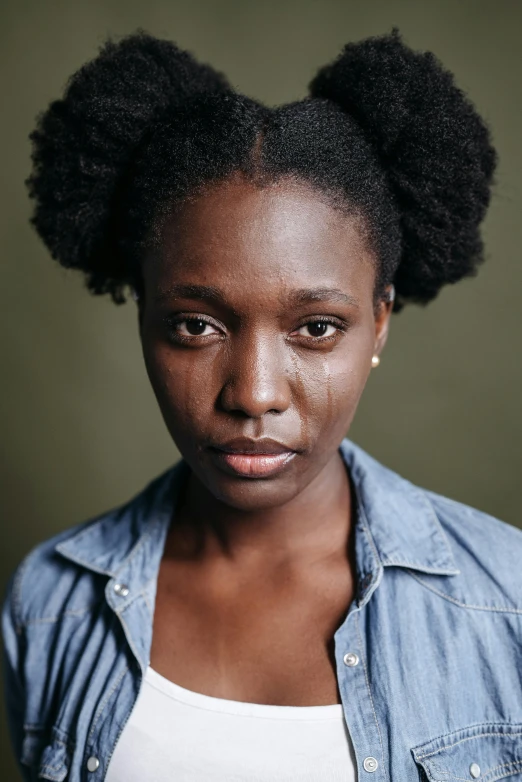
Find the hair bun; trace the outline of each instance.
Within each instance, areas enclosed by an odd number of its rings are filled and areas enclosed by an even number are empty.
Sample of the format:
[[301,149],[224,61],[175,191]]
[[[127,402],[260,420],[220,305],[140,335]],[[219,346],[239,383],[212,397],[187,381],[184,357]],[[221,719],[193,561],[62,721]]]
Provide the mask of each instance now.
[[406,299],[424,303],[434,298],[442,286],[472,274],[483,257],[483,247],[478,228],[489,204],[490,190],[496,159],[487,127],[469,100],[455,84],[451,73],[445,69],[433,54],[415,52],[402,42],[398,29],[394,28],[391,34],[366,39],[346,46],[336,61],[320,70],[309,86],[311,96],[333,100],[359,123],[380,159],[396,198],[401,217],[403,252],[395,278],[398,299],[396,310]]
[[63,266],[84,269],[89,275],[88,286],[95,293],[114,290],[113,280],[121,278],[123,261],[111,250],[111,214],[118,195],[118,188],[137,146],[163,111],[177,102],[202,91],[220,91],[230,89],[224,77],[208,66],[197,63],[191,55],[174,44],[139,31],[115,43],[110,40],[103,45],[97,57],[80,68],[69,80],[63,98],[55,101],[39,116],[36,129],[31,133],[33,172],[27,180],[30,195],[36,203],[32,222],[52,254]]

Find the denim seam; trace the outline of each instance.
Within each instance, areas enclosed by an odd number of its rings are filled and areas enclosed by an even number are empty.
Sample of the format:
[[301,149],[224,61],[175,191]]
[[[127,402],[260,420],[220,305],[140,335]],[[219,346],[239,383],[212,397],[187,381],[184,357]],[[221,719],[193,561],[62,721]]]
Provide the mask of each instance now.
[[146,597],[145,592],[150,581],[141,589],[133,593],[131,597],[127,600],[120,606],[114,609],[115,613],[121,618],[126,611],[134,602],[140,598],[143,598],[152,615],[153,615],[153,612],[148,601]]
[[[442,525],[427,491],[415,485],[401,477],[401,482],[407,484],[408,491],[412,493],[422,504],[423,508],[426,512],[426,516],[429,522],[431,522],[443,545],[449,561],[454,565],[455,562],[453,552],[447,535]],[[343,448],[345,459],[353,475],[362,471],[354,469],[354,455],[345,453]],[[355,480],[353,482],[359,506],[363,508],[360,498],[360,494],[357,486]]]
[[[46,730],[46,726],[42,725],[33,724],[27,723],[23,723],[23,729],[24,733],[35,733],[42,734]],[[70,739],[65,740],[57,738],[53,739],[50,744],[56,744],[62,746],[64,746],[69,753],[73,751],[76,745],[76,742]]]
[[[53,771],[57,771],[65,766],[66,767],[65,761],[61,761],[58,765],[52,765],[48,763],[42,766],[39,770],[42,771],[48,770]],[[61,740],[56,740],[51,743],[61,745],[66,748],[68,755],[71,751],[69,745],[65,742]]]
[[109,701],[115,691],[120,684],[129,669],[126,665],[118,676],[107,694],[94,714],[92,726],[87,737],[86,745],[90,743],[99,720]]
[[102,575],[110,577],[114,577],[115,575],[114,571],[110,570],[104,569],[97,567],[90,562],[86,561],[80,557],[67,553],[68,554],[63,553],[60,548],[60,543],[56,548],[57,551],[68,560],[74,563],[79,565],[88,570]]
[[508,763],[502,764],[493,768],[489,770],[484,778],[484,782],[493,782],[498,779],[504,778],[506,775],[504,774],[500,777],[497,776],[493,778],[490,776],[503,769],[510,769],[513,771],[517,771],[522,769],[522,759],[517,761],[512,761]]
[[432,516],[439,533],[444,541],[450,559],[454,562],[454,557],[452,549],[450,544],[449,539],[444,529],[429,497],[424,490],[421,490],[422,495],[424,500],[429,503],[432,512]]
[[410,562],[402,560],[395,560],[392,558],[387,558],[382,561],[383,566],[398,566],[408,568],[419,569],[425,572],[441,575],[457,575],[461,573],[459,569],[451,570],[448,568],[434,566],[434,567],[424,565],[420,563]]
[[[107,757],[105,759],[105,768],[108,769],[110,765],[113,756],[121,736],[128,722],[137,700],[137,694],[136,694],[131,705],[128,710],[126,716],[123,721],[123,724],[119,725],[118,731],[114,741],[111,741],[112,746],[111,747]],[[143,681],[143,677],[139,684],[138,693]]]
[[48,771],[55,772],[56,772],[66,767],[63,761],[58,765],[54,765],[46,764],[40,767],[39,768],[39,773]]
[[151,578],[143,588],[141,592],[141,594],[148,609],[151,615],[152,618],[154,614],[154,609],[150,601],[149,600],[147,593],[148,586],[152,580]]
[[132,549],[124,560],[118,566],[118,567],[114,573],[114,577],[117,577],[126,567],[129,564],[151,535],[157,523],[155,519],[148,523],[148,527],[140,536]]
[[55,623],[65,617],[76,617],[81,616],[90,611],[99,603],[97,602],[80,609],[67,609],[61,613],[60,613],[55,616],[47,616],[30,619],[20,625],[21,629],[24,629],[34,625],[43,624],[50,624]]
[[370,702],[376,725],[381,751],[381,756],[383,763],[383,770],[385,778],[388,779],[387,769],[386,768],[383,744],[381,733],[370,687],[367,669],[360,628],[358,614],[355,615],[355,620],[359,642],[359,646],[366,684]]
[[[139,551],[152,536],[156,528],[160,528],[160,523],[158,519],[153,519],[148,522],[147,529],[141,535],[134,547],[122,563],[118,567],[113,576],[115,579],[126,568]],[[117,609],[117,613],[122,612],[137,599],[141,596],[142,592],[139,591],[123,604],[120,609]]]
[[374,543],[373,538],[369,529],[363,521],[363,530],[371,548],[374,555],[376,559],[377,564],[381,563],[380,562],[380,558]]
[[[141,669],[140,658],[137,652],[130,632],[127,624],[123,615],[124,614],[119,614],[120,621],[123,627],[124,633],[127,641],[134,657],[140,666]],[[149,651],[150,654],[150,648]]]
[[[499,765],[488,770],[486,774],[480,778],[485,782],[494,782],[511,774],[511,771],[519,771],[522,767],[522,760],[519,760]],[[436,769],[436,775],[447,777],[458,782],[469,782],[469,777],[464,777],[453,775],[452,772]],[[506,774],[502,774],[502,776],[497,776],[493,777],[493,775],[502,769],[512,769]]]
[[[71,747],[71,742],[66,741],[61,739],[55,739],[51,741],[51,744],[57,744],[66,747],[69,751]],[[31,731],[35,729],[29,728],[27,728],[24,724],[24,731]],[[45,729],[39,729],[43,731]]]
[[125,602],[113,609],[117,615],[121,617],[130,606],[137,600],[142,597],[142,593],[143,589],[138,591],[134,591],[132,594]]
[[[512,727],[515,723],[518,728],[522,726],[518,723],[494,722],[484,722],[480,723],[475,723],[458,730],[440,734],[427,742],[425,742],[411,749],[414,754],[428,744],[445,739],[463,732],[474,731],[483,731],[485,728]],[[475,732],[467,737],[471,739],[479,737],[484,734],[481,732]],[[496,731],[501,735],[511,736],[511,731],[504,732]],[[422,755],[421,757],[426,757],[426,755]],[[519,731],[517,731],[518,736]]]
[[449,595],[429,585],[408,569],[407,571],[410,575],[414,579],[428,590],[448,601],[460,607],[475,610],[502,613],[522,614],[522,609],[496,606],[482,606],[464,603]]
[[[80,557],[74,555],[64,554],[69,560],[81,565],[87,569],[112,578],[116,578],[121,571],[129,563],[148,537],[150,536],[156,524],[158,523],[156,519],[148,520],[145,530],[141,532],[137,541],[125,559],[121,562],[115,570],[102,569],[84,560]],[[92,527],[90,526],[75,537],[76,542],[91,531]],[[93,522],[93,526],[102,519],[97,519]],[[57,545],[57,549],[61,554],[60,547],[61,543]]]
[[[86,522],[81,529],[66,540],[59,543],[55,549],[64,557],[92,571],[115,578],[123,567],[130,561],[145,539],[159,522],[157,518],[148,519],[145,524],[145,529],[140,532],[137,541],[125,559],[118,566],[116,570],[102,569],[78,556],[62,551],[61,547],[74,540],[76,546],[82,542],[83,538],[89,536],[97,525],[105,522],[111,514],[117,512],[121,520],[134,507],[140,498],[150,490],[151,484],[138,495],[123,505]],[[156,513],[161,515],[168,506],[166,499],[169,495],[173,481],[175,465],[166,470],[162,475],[157,478],[156,492],[152,501]],[[127,519],[125,524],[130,536],[129,524]]]
[[381,560],[374,542],[366,517],[366,513],[362,501],[358,487],[354,484],[355,492],[357,500],[358,513],[362,528],[364,532],[374,556],[377,564],[381,564]]
[[495,736],[495,737],[500,736],[510,738],[522,736],[522,732],[513,733],[493,732],[488,733],[479,733],[475,735],[468,736],[452,744],[446,745],[438,749],[426,754],[418,756],[419,760],[428,758],[441,752],[444,752],[467,741]]
[[129,563],[146,541],[158,529],[162,529],[165,524],[162,518],[165,513],[170,510],[170,506],[166,498],[170,496],[173,480],[173,468],[169,468],[163,478],[165,479],[157,493],[154,502],[156,517],[147,521],[146,528],[141,534],[137,542],[126,558],[118,567],[115,574],[116,577],[121,571]]
[[364,533],[372,554],[374,556],[377,569],[377,577],[372,579],[371,583],[364,593],[360,595],[357,601],[357,610],[360,610],[368,601],[373,593],[379,585],[384,575],[384,570],[381,559],[372,536],[367,520],[365,510],[358,492],[358,487],[355,487],[358,506],[358,515],[362,530]]
[[56,545],[55,550],[69,560],[84,567],[89,570],[112,577],[114,575],[113,571],[97,567],[92,562],[88,562],[79,556],[62,551],[62,546],[65,546],[73,540],[77,546],[85,538],[91,535],[94,528],[100,524],[109,514],[110,512],[93,519],[85,523],[82,529],[77,532],[70,537]]
[[[153,535],[158,531],[162,531],[165,525],[161,517],[153,519],[148,522],[146,531],[142,535],[132,550],[124,561],[118,568],[116,572],[116,576],[124,570],[138,552]],[[150,582],[157,577],[157,570],[156,573],[144,586],[140,591],[136,593],[118,608],[116,609],[116,613],[121,617],[127,608],[138,598],[142,596],[153,617],[153,612],[144,594],[144,592]],[[160,506],[163,507],[163,502]]]

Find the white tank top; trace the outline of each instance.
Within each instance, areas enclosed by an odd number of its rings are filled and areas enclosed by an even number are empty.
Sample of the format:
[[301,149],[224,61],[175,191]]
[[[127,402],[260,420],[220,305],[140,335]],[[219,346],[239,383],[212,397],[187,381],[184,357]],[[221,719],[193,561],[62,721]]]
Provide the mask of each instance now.
[[129,719],[117,743],[107,771],[106,782],[225,782],[356,782],[354,753],[340,704],[307,707],[254,704],[217,698],[188,690],[168,680],[149,667]]

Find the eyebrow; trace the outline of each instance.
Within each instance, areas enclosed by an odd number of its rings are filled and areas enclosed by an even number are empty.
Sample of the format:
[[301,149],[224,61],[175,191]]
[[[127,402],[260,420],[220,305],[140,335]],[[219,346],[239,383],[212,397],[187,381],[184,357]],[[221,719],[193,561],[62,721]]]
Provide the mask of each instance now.
[[213,286],[190,284],[176,284],[167,289],[159,290],[155,297],[156,302],[161,302],[168,299],[175,298],[198,299],[207,300],[223,304],[225,301],[225,297],[218,288]]
[[296,306],[316,302],[334,302],[350,304],[359,307],[359,301],[355,297],[336,288],[316,288],[310,289],[306,288],[291,292],[288,298],[291,305]]
[[[354,305],[358,308],[359,302],[355,297],[336,288],[305,288],[293,291],[282,301],[285,305],[296,307],[315,302],[334,302]],[[156,302],[161,302],[173,298],[179,298],[204,300],[226,305],[226,297],[217,287],[197,284],[177,284],[165,289],[159,290],[155,297]]]

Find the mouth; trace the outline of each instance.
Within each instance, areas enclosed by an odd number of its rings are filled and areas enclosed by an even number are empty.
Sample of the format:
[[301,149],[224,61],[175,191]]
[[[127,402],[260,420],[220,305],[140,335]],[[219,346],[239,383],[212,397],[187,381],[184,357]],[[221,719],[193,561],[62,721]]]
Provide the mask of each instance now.
[[267,438],[256,440],[244,438],[239,438],[222,444],[211,446],[208,450],[220,468],[231,475],[249,478],[258,478],[272,476],[284,470],[287,465],[296,455],[297,451],[277,441]]

